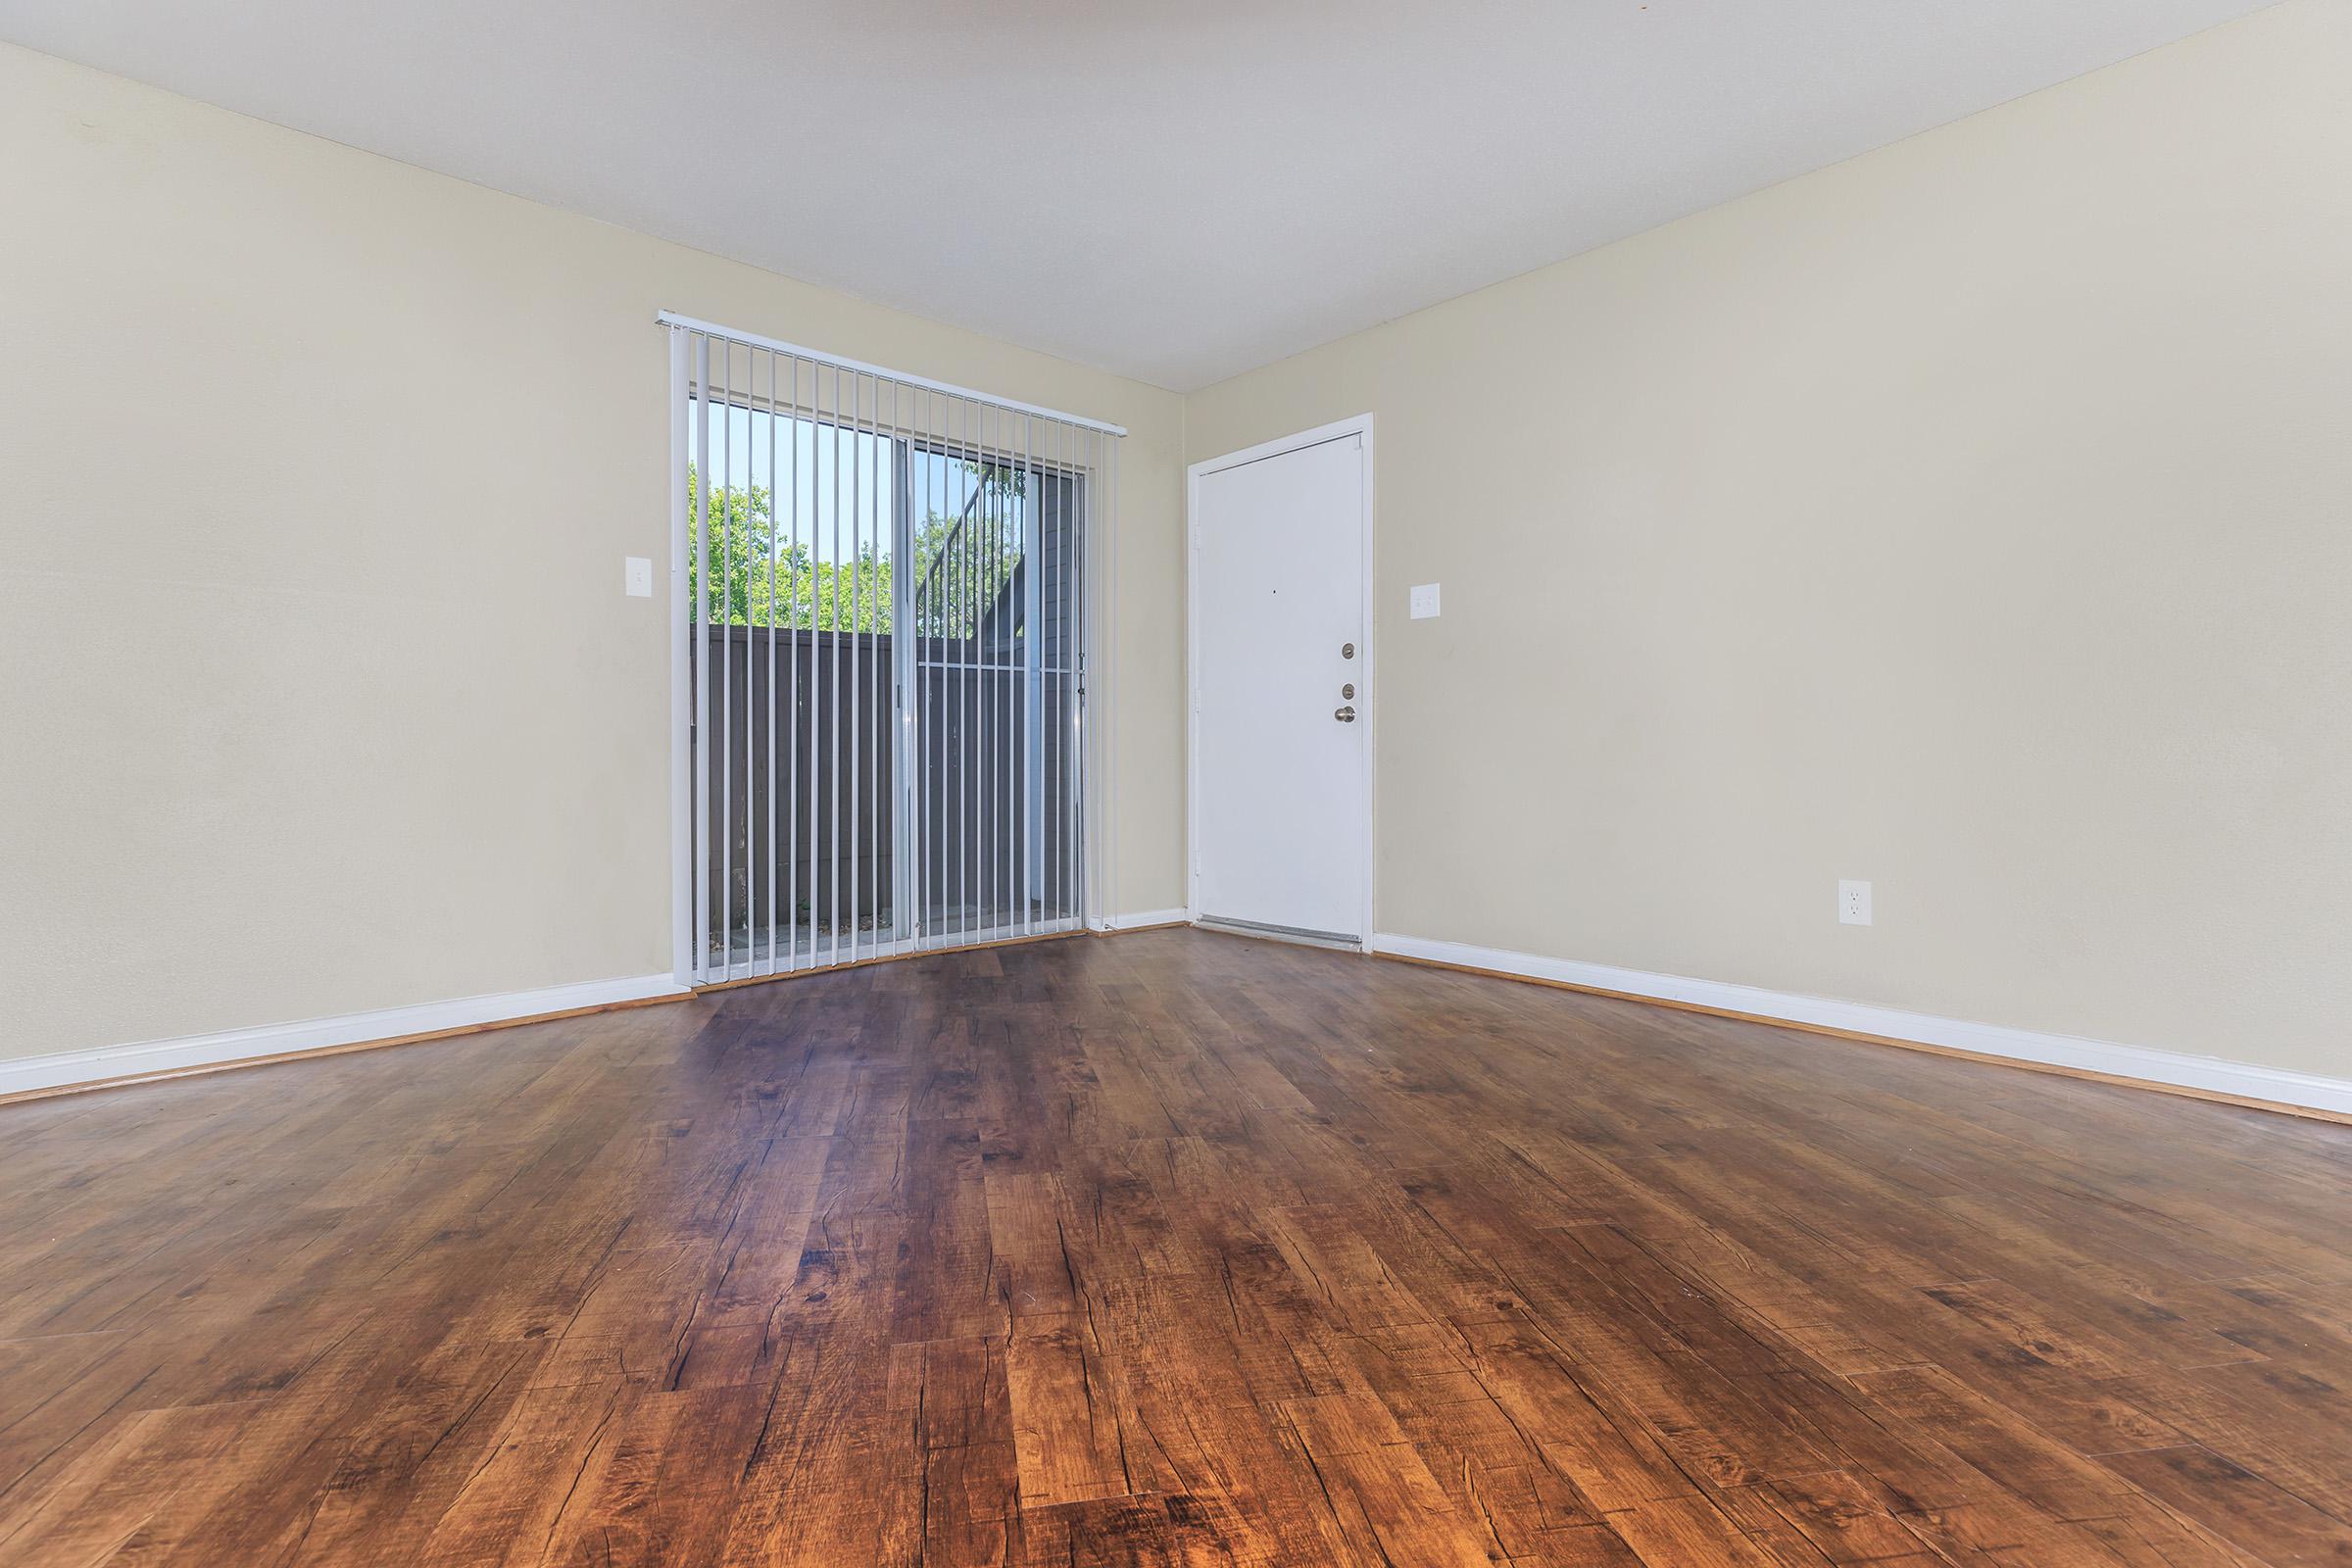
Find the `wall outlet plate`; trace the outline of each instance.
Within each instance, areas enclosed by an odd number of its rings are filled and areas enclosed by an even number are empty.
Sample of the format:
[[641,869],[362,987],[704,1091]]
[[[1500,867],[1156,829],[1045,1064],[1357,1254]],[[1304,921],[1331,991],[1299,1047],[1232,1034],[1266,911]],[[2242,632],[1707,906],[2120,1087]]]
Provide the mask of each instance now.
[[1415,619],[1436,617],[1440,615],[1440,585],[1433,583],[1413,586],[1410,590],[1410,617]]
[[1860,880],[1840,880],[1838,885],[1838,915],[1841,923],[1865,926],[1873,925],[1873,906],[1872,883]]
[[624,583],[626,595],[633,597],[652,597],[653,589],[652,564],[649,558],[624,558]]

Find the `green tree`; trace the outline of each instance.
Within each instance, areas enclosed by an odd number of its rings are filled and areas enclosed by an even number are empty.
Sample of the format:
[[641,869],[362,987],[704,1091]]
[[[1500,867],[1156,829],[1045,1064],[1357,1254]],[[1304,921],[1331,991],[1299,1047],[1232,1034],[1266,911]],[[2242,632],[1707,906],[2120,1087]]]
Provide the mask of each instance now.
[[[704,623],[888,634],[893,628],[895,560],[868,540],[846,562],[819,561],[799,541],[779,540],[770,489],[760,485],[716,489],[704,515],[699,472],[688,466],[689,602],[701,593]],[[1022,542],[1020,506],[1027,478],[1019,469],[992,464],[961,463],[958,466],[978,480],[970,505],[951,515],[932,511],[914,532],[915,575],[910,586],[916,631],[922,636],[970,638],[982,629],[1018,564]],[[709,571],[704,570],[705,539],[709,545]]]
[[[704,623],[889,633],[893,604],[892,560],[869,541],[848,562],[816,561],[803,543],[778,540],[771,493],[766,486],[725,487],[713,492],[707,516],[702,513],[700,473],[690,465],[688,486],[689,603],[701,592]],[[709,570],[705,572],[705,540],[709,543]]]
[[967,504],[950,515],[932,511],[915,530],[913,560],[918,564],[909,594],[918,635],[961,639],[977,636],[1018,565],[1022,547],[1022,505],[1027,493],[1027,473],[1014,466],[959,461],[955,466],[975,481]]
[[[797,550],[784,560],[776,554],[771,496],[766,487],[722,488],[711,498],[707,517],[702,513],[700,473],[690,466],[688,476],[688,547],[690,581],[701,585],[704,597],[700,618],[706,623],[763,624],[777,576],[789,577],[802,566]],[[706,582],[704,552],[706,540],[710,546],[710,566]],[[690,586],[690,604],[696,590]]]

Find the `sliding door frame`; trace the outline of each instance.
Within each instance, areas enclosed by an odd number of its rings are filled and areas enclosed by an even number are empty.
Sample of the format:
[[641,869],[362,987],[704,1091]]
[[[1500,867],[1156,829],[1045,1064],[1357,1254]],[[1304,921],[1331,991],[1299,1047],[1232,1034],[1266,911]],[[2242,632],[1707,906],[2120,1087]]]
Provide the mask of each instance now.
[[[695,613],[688,471],[697,462],[689,389],[702,387],[703,372],[690,361],[696,344],[725,343],[781,356],[1086,432],[1085,460],[1028,449],[998,454],[1027,474],[1060,474],[1083,506],[1065,522],[1070,623],[1063,630],[1065,668],[1047,673],[1041,609],[1043,496],[1033,497],[1022,524],[1025,645],[1031,668],[1005,706],[1035,716],[1041,698],[1030,690],[1040,674],[1053,673],[1068,690],[1069,754],[1062,796],[1045,802],[1046,810],[1065,810],[1076,831],[1067,844],[1071,905],[1051,922],[1032,922],[1028,868],[1038,847],[1016,832],[1020,863],[1005,866],[1008,884],[1024,890],[1004,932],[988,942],[1085,932],[1102,924],[1094,884],[1104,819],[1096,803],[1098,724],[1089,672],[1098,627],[1092,572],[1094,534],[1115,535],[1115,514],[1098,516],[1096,485],[1110,483],[1125,427],[982,393],[664,312],[656,317],[669,338],[669,613],[670,928],[673,974],[681,985],[702,988],[810,973],[868,960],[955,949],[923,926],[925,799],[919,776],[921,734],[910,578],[894,569],[892,590],[894,629],[892,665],[892,922],[858,958],[760,972],[756,938],[750,976],[709,977],[709,943],[701,928],[708,898],[699,872],[710,860],[696,800],[704,781],[696,761],[698,708],[710,705],[709,681],[695,678],[698,653],[708,662],[708,640]],[[895,416],[890,427],[853,417],[839,427],[877,435],[892,454],[887,493],[893,556],[915,531],[911,454],[965,444],[914,430]],[[1037,820],[1025,800],[1016,810],[1024,831]],[[771,391],[770,417],[781,417]],[[791,417],[803,417],[796,396]]]
[[669,329],[670,408],[669,520],[668,524],[669,675],[671,937],[673,978],[684,987],[695,983],[696,893],[692,738],[689,730],[694,721],[692,664],[695,627],[690,608],[693,581],[687,541],[690,419],[684,389],[694,381],[688,356],[693,333]]

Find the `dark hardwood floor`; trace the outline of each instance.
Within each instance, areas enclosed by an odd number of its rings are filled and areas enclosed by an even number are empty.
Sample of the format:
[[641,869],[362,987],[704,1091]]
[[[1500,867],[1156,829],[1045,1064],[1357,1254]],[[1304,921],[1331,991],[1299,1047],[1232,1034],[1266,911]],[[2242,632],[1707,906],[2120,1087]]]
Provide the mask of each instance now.
[[2352,1129],[1433,970],[1181,930],[946,956],[458,1040],[0,1108],[0,1564],[1154,1564],[2151,1566],[2352,1563]]

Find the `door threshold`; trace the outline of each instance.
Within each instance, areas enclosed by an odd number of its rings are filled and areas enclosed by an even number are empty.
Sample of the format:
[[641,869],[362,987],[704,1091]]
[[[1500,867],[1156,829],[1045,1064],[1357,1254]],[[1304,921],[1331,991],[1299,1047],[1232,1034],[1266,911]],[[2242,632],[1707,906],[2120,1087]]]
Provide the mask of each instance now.
[[1346,952],[1364,952],[1367,946],[1362,938],[1344,934],[1249,920],[1203,913],[1194,922],[1201,928],[1233,934]]

